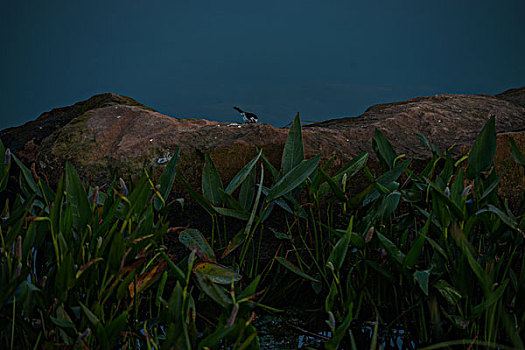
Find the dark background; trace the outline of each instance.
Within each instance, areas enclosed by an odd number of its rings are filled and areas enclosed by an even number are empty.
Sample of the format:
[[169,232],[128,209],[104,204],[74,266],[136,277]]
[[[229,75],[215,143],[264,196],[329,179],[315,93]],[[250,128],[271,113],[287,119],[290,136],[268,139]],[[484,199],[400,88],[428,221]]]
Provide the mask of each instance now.
[[236,105],[258,114],[261,120],[279,126],[287,124],[298,110],[305,121],[360,115],[371,104],[441,93],[499,93],[509,88],[525,86],[525,0],[348,1],[329,0],[205,1],[129,1],[55,1],[51,0],[19,1],[0,0],[0,128],[22,124],[55,107],[67,106],[98,93],[113,92],[129,96],[163,113],[176,117],[200,117],[224,121],[241,120],[231,106]]

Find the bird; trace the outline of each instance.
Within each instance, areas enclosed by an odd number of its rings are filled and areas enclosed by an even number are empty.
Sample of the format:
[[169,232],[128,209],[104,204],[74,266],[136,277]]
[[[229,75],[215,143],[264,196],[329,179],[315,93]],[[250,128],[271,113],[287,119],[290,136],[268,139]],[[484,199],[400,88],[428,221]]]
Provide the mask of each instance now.
[[245,123],[257,123],[258,121],[258,117],[253,113],[243,111],[241,108],[237,107],[233,107],[234,109],[240,113]]

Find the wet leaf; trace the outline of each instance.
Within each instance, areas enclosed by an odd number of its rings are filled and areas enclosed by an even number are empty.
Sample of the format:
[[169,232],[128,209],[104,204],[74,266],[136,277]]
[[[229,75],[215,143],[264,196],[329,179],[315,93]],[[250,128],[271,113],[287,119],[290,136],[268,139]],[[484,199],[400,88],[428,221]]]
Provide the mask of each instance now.
[[189,249],[193,251],[195,249],[197,256],[203,260],[215,262],[216,258],[214,253],[211,247],[200,231],[196,229],[189,228],[183,231],[179,236],[179,241]]
[[194,265],[193,272],[201,274],[215,283],[224,284],[231,284],[232,282],[236,282],[241,279],[241,275],[231,269],[216,263],[208,262],[201,262]]

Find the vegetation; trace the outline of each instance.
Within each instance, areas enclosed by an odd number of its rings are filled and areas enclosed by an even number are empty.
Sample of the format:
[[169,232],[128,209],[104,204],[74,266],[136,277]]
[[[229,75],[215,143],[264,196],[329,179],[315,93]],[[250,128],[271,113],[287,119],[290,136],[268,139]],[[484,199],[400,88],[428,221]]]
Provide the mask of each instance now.
[[[308,309],[323,313],[331,338],[323,344],[326,349],[362,347],[356,333],[367,322],[371,330],[367,347],[379,348],[389,330],[402,329],[405,348],[523,348],[525,321],[525,279],[523,242],[525,227],[524,203],[513,211],[497,193],[500,176],[492,166],[496,143],[494,117],[485,125],[468,156],[454,162],[448,151],[443,152],[419,135],[434,157],[418,174],[409,167],[411,160],[397,154],[386,138],[377,130],[372,145],[384,171],[375,178],[367,166],[368,153],[360,154],[332,176],[327,173],[331,160],[321,166],[319,156],[305,160],[300,121],[297,115],[288,134],[279,171],[259,152],[225,187],[210,156],[205,157],[201,191],[194,190],[176,170],[178,153],[170,161],[156,184],[146,170],[132,190],[119,178],[105,190],[84,187],[75,169],[68,163],[56,191],[0,144],[0,191],[5,192],[13,163],[19,169],[19,189],[7,194],[0,223],[0,342],[2,348],[50,348],[203,349],[208,348],[259,349],[258,331],[254,325],[255,313],[276,312],[288,304],[308,304]],[[212,223],[205,235],[193,228],[179,228],[167,218],[177,207],[166,202],[175,180],[183,184],[197,203],[209,214]],[[189,249],[184,258],[166,246],[167,234],[177,234],[180,243]],[[370,185],[359,189],[352,186],[354,177],[365,175]],[[513,159],[525,168],[525,158],[511,141]],[[267,225],[276,214],[282,219],[279,230]],[[270,258],[262,258],[271,241],[275,242]]]

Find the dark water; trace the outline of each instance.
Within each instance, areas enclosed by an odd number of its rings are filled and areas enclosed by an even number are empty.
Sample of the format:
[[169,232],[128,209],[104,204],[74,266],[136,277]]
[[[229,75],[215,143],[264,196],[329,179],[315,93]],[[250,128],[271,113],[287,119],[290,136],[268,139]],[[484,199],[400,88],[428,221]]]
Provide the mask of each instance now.
[[49,1],[2,1],[0,7],[0,39],[2,43],[0,59],[0,128],[22,124],[55,107],[67,106],[101,92],[113,92],[129,96],[166,114],[178,117],[193,117],[229,121],[241,121],[232,107],[237,105],[260,116],[261,121],[280,126],[287,124],[298,111],[304,121],[317,121],[335,117],[360,115],[369,105],[440,93],[495,93],[525,84],[525,47],[522,36],[525,31],[525,1],[447,0],[430,2],[413,0],[398,2],[383,0],[368,2],[296,0],[255,2],[238,0],[168,1],[141,2],[96,0],[79,2]]

